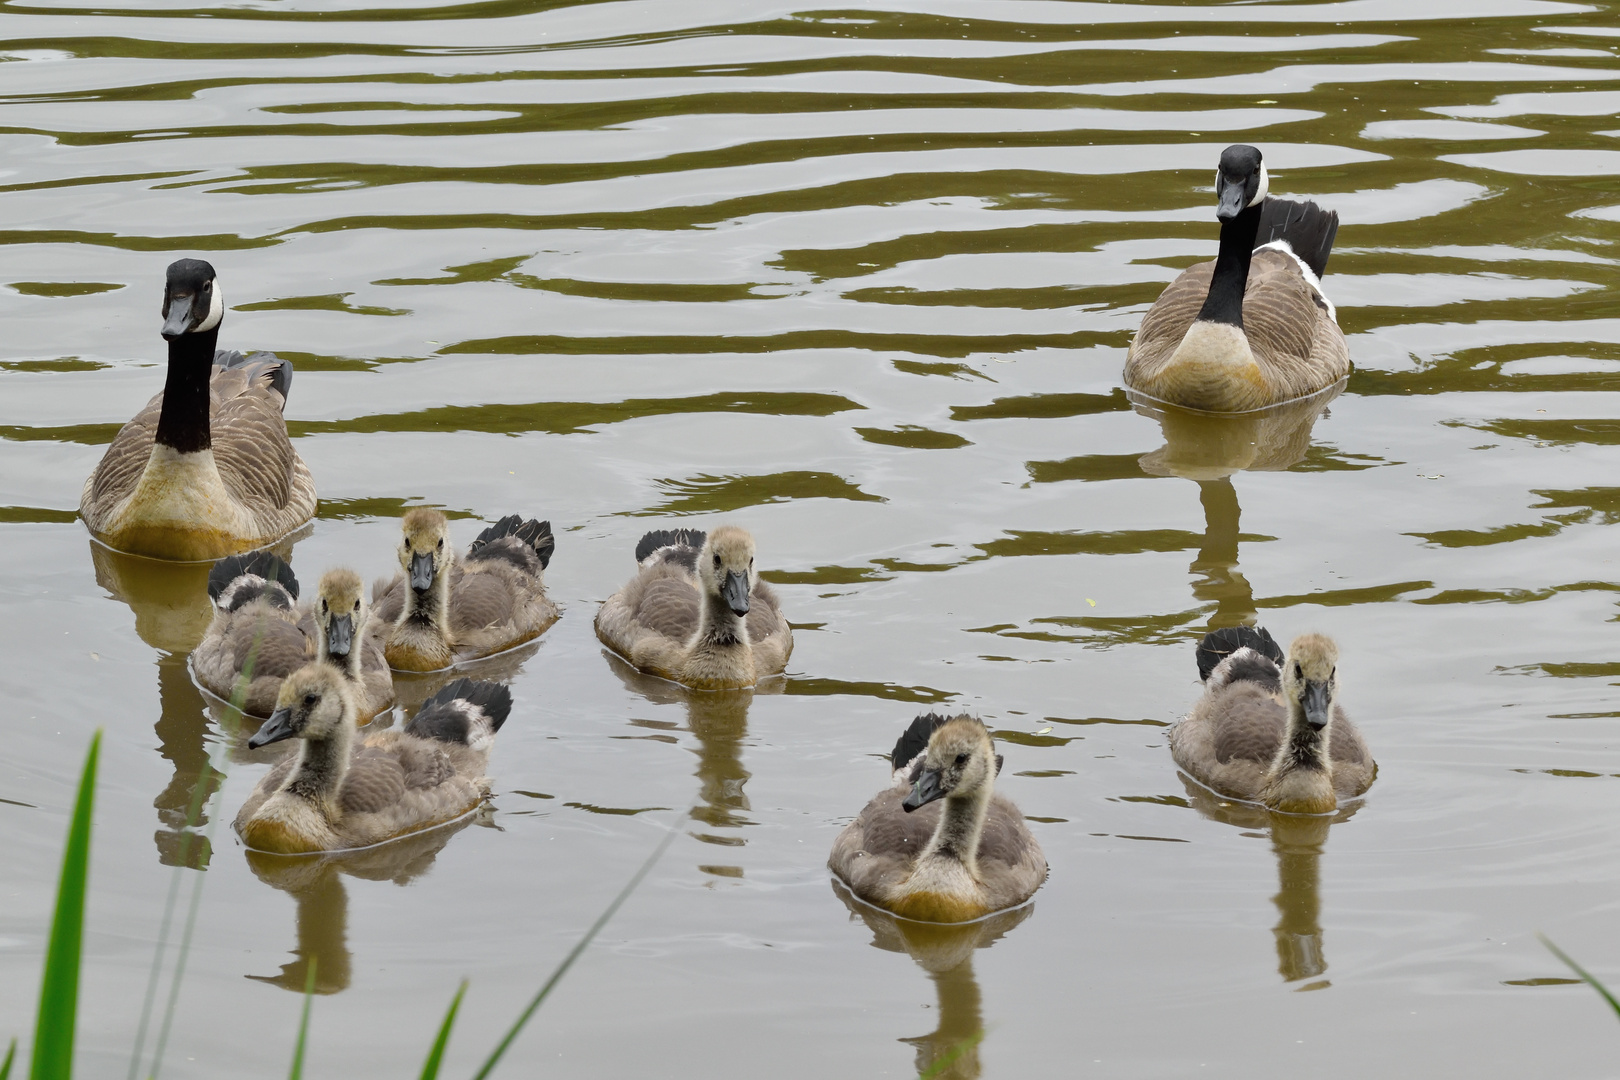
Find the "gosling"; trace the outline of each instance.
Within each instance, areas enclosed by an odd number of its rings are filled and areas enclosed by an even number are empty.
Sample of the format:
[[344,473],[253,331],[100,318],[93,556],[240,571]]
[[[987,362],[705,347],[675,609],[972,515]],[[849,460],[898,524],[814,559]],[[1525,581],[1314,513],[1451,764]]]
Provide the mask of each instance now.
[[369,619],[369,606],[363,601],[359,576],[343,567],[322,574],[315,603],[301,610],[296,607],[300,586],[290,567],[272,553],[263,551],[221,559],[210,572],[208,591],[216,604],[214,619],[191,658],[198,683],[216,696],[230,701],[244,685],[240,707],[246,715],[262,717],[273,711],[283,678],[311,661],[331,661],[350,679],[356,694],[357,720],[363,724],[394,705],[395,698],[379,630]]
[[792,632],[772,588],[760,579],[755,567],[755,543],[748,531],[724,524],[707,536],[699,530],[652,531],[643,537],[636,550],[638,574],[602,605],[595,622],[598,639],[642,671],[697,689],[715,690],[753,687],[760,679],[782,674],[793,649]]
[[1026,902],[1046,879],[1047,860],[1014,803],[992,791],[1002,761],[983,722],[964,714],[950,719],[931,713],[915,719],[892,752],[893,785],[878,794],[836,838],[828,866],[859,898],[910,920],[945,923],[970,921]]
[[247,742],[251,750],[293,737],[302,741],[298,753],[288,756],[263,778],[235,818],[234,826],[248,848],[276,854],[298,854],[366,847],[450,822],[476,808],[491,792],[486,772],[489,748],[511,709],[511,692],[498,684],[458,679],[430,698],[403,729],[388,729],[359,739],[354,722],[354,694],[348,679],[330,663],[307,664],[284,681],[273,714]]
[[486,528],[472,543],[465,558],[458,560],[448,542],[448,520],[436,509],[416,508],[404,515],[398,557],[402,570],[390,583],[373,588],[378,617],[391,624],[384,652],[392,669],[415,672],[435,671],[511,649],[538,636],[559,619],[559,610],[547,595],[542,577],[556,546],[549,521],[524,520],[513,514]]
[[1295,638],[1285,658],[1267,631],[1240,627],[1217,630],[1204,637],[1198,651],[1205,692],[1188,716],[1169,731],[1169,741],[1174,761],[1192,778],[1226,797],[1260,803],[1277,812],[1324,815],[1335,811],[1338,799],[1364,794],[1376,777],[1376,766],[1360,733],[1338,703],[1337,646],[1327,636],[1311,633]]
[[260,551],[220,559],[209,572],[208,591],[216,609],[204,637],[191,654],[191,664],[197,682],[210,693],[236,704],[245,714],[262,717],[273,711],[283,679],[309,661],[312,655],[311,641],[299,625],[301,614],[296,605],[301,587],[290,567],[272,552]]

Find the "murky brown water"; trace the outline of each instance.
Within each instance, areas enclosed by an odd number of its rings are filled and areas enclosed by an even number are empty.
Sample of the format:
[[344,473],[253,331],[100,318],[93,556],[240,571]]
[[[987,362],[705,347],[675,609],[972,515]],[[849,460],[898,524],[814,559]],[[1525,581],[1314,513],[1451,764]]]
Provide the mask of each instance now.
[[[204,890],[164,1076],[282,1076],[309,958],[319,960],[310,1067],[316,1076],[412,1076],[458,979],[472,978],[449,1071],[463,1076],[672,823],[685,832],[527,1031],[503,1076],[906,1076],[986,1028],[951,1076],[1609,1075],[1614,1021],[1530,936],[1541,928],[1601,973],[1620,978],[1620,699],[1613,526],[1620,518],[1620,69],[1615,5],[1516,0],[1229,5],[921,0],[822,10],[753,3],[249,2],[220,6],[0,3],[0,317],[0,648],[6,653],[0,786],[0,1034],[27,1034],[72,782],[91,730],[106,726],[79,1047],[83,1076],[125,1076],[191,792],[214,754],[225,781],[178,888]],[[289,419],[323,500],[294,565],[387,570],[401,507],[440,504],[464,518],[548,514],[560,536],[549,580],[566,616],[511,673],[517,707],[496,748],[494,810],[456,832],[314,868],[249,860],[226,824],[265,766],[228,748],[184,664],[208,617],[200,573],[95,553],[73,511],[103,444],[163,381],[157,311],[163,266],[182,254],[212,259],[231,307],[221,344],[272,348],[297,362]],[[1328,409],[1221,425],[1132,412],[1117,384],[1128,336],[1165,281],[1216,247],[1209,176],[1222,145],[1261,145],[1278,194],[1318,197],[1344,218],[1328,279],[1358,369]],[[1002,787],[1028,814],[1054,870],[1031,909],[961,933],[921,933],[845,907],[822,865],[834,834],[886,777],[880,755],[915,710],[940,703],[985,715],[1008,758]],[[1370,797],[1332,823],[1274,823],[1184,788],[1162,736],[1195,694],[1195,637],[1255,614],[1281,638],[1314,626],[1339,637],[1348,704],[1381,763]],[[667,515],[748,525],[799,632],[784,692],[691,699],[610,663],[590,632],[595,605],[624,580],[636,536]]]

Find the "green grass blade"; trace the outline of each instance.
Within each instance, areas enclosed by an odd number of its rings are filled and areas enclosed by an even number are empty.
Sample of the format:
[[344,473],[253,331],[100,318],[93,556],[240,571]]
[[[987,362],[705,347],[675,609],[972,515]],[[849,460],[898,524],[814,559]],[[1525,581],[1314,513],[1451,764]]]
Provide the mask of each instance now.
[[17,1046],[17,1042],[14,1037],[10,1043],[5,1057],[3,1063],[0,1063],[0,1080],[8,1080],[15,1058]]
[[303,1069],[311,1007],[316,977],[317,958],[311,955],[307,974],[299,1030],[289,1076],[289,1080],[301,1080]]
[[476,1074],[472,1080],[485,1080],[494,1069],[506,1051],[549,994],[592,941],[642,881],[678,834],[678,830],[672,828],[580,940],[569,952],[540,989]]
[[925,1070],[918,1074],[918,1080],[931,1080],[944,1074],[963,1055],[983,1041],[986,1032],[981,1030],[954,1044]]
[[40,995],[30,1074],[31,1080],[71,1080],[72,1074],[84,915],[95,782],[102,731],[98,729],[92,738],[84,766],[66,845]]
[[420,1080],[436,1080],[442,1060],[461,1001],[468,986],[468,981],[464,978],[453,998],[420,1075]]
[[1573,960],[1544,935],[1538,933],[1537,937],[1550,951],[1584,981],[1594,988],[1607,1002],[1620,1018],[1620,1002],[1607,987]]

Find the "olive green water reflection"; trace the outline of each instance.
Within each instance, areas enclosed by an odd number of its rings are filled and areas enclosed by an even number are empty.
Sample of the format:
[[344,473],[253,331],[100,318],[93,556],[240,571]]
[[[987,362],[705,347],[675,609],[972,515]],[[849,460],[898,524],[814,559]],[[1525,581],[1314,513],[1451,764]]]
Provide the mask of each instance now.
[[[465,1075],[676,818],[679,838],[514,1048],[513,1075],[909,1076],[986,1032],[946,1068],[961,1076],[1606,1075],[1609,1020],[1528,935],[1539,928],[1611,980],[1620,968],[1611,910],[1620,872],[1615,525],[1620,519],[1620,68],[1610,0],[1169,4],[906,0],[841,9],[672,1],[106,5],[0,3],[0,201],[0,614],[6,745],[0,777],[0,1012],[18,1032],[32,1011],[69,790],[92,730],[106,727],[78,1053],[84,1075],[126,1075],[167,895],[202,897],[162,1076],[283,1076],[307,960],[319,970],[310,1075],[412,1076],[456,984],[471,978],[445,1074]],[[322,496],[317,522],[287,553],[306,582],[334,564],[389,577],[405,508],[446,507],[459,531],[514,511],[552,520],[559,543],[547,580],[565,615],[537,644],[478,670],[511,683],[516,705],[492,755],[493,811],[400,867],[322,863],[266,881],[228,827],[272,756],[245,753],[185,668],[208,617],[203,570],[123,559],[88,544],[73,516],[83,480],[116,430],[163,384],[157,282],[180,255],[210,259],[228,303],[222,346],[275,349],[297,365],[287,419]],[[1262,147],[1275,194],[1316,198],[1343,217],[1325,281],[1357,365],[1343,389],[1263,416],[1204,419],[1130,400],[1117,379],[1132,330],[1166,281],[1216,248],[1209,170],[1235,140]],[[982,713],[1008,759],[998,785],[1028,816],[1053,870],[1016,933],[933,952],[828,896],[827,848],[888,774],[882,756],[923,708]],[[1327,826],[1215,815],[1177,783],[1163,731],[1197,695],[1192,645],[1212,625],[1335,635],[1345,696],[1381,767],[1364,804]],[[797,637],[788,679],[746,695],[695,697],[616,669],[590,631],[597,605],[626,579],[647,527],[745,524]],[[401,718],[443,682],[403,681]],[[186,832],[196,785],[217,796]]]

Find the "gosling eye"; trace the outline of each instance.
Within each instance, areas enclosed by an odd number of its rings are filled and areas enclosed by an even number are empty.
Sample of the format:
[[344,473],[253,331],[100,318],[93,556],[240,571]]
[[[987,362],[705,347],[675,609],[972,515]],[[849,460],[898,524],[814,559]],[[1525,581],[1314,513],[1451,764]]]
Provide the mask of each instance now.
[[1297,681],[1303,679],[1303,675],[1301,665],[1296,662],[1294,666],[1294,676]]
[[960,753],[956,756],[955,763],[958,766],[962,766],[967,762],[969,755],[966,753]]
[[436,550],[442,550],[444,545],[444,541],[442,537],[437,540],[436,546]]
[[1330,670],[1329,680],[1330,680],[1336,677],[1336,666]]
[[713,558],[713,564],[716,569],[719,569],[721,565],[721,557],[719,554],[715,554]]
[[358,598],[353,605],[353,610],[357,613],[360,609],[360,601]]
[[320,698],[315,692],[307,692],[303,698],[303,703],[306,708],[313,707]]

